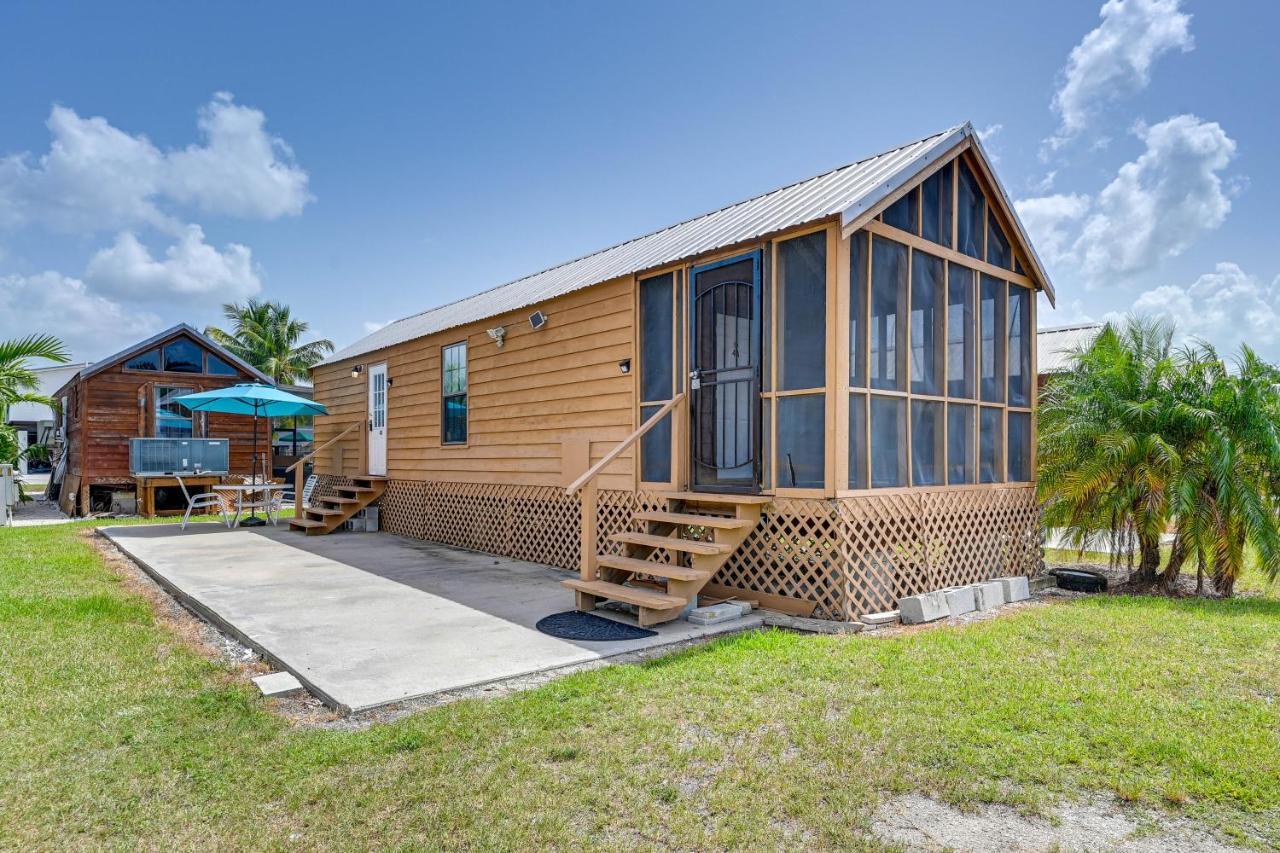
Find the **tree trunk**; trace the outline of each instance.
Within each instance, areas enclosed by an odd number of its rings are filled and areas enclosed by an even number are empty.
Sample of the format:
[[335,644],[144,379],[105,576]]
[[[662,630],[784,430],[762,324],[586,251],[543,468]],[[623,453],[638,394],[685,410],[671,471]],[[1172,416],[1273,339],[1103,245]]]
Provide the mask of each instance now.
[[1213,576],[1213,581],[1216,592],[1223,597],[1230,598],[1233,594],[1234,584],[1236,579],[1230,576],[1221,569],[1215,569]]
[[1203,595],[1204,591],[1205,566],[1205,557],[1204,553],[1201,549],[1197,554],[1197,580],[1196,591],[1197,595]]
[[1182,535],[1178,534],[1175,538],[1172,547],[1169,562],[1160,577],[1160,589],[1166,594],[1170,594],[1175,591],[1178,578],[1188,555],[1186,546]]
[[1160,560],[1159,543],[1159,538],[1138,534],[1138,541],[1140,557],[1137,572],[1133,576],[1133,580],[1142,585],[1148,585],[1156,583]]

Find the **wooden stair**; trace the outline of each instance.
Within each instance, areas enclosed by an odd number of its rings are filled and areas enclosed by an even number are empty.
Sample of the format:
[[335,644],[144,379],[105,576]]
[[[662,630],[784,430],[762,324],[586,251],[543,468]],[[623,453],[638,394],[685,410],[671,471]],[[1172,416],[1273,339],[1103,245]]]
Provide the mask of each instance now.
[[[626,531],[612,535],[610,540],[623,544],[624,554],[601,553],[594,560],[599,579],[572,578],[561,583],[576,592],[577,610],[589,611],[606,599],[636,605],[641,626],[650,626],[678,618],[758,524],[763,508],[773,500],[766,496],[719,494],[692,492],[673,492],[660,495],[667,503],[667,510],[645,510],[634,513],[633,519],[644,524],[644,532]],[[667,560],[655,559],[665,555]]]
[[352,477],[353,486],[337,486],[338,496],[318,498],[313,505],[304,509],[294,518],[290,520],[290,528],[303,531],[307,535],[327,535],[382,496],[386,489],[386,478],[370,476]]

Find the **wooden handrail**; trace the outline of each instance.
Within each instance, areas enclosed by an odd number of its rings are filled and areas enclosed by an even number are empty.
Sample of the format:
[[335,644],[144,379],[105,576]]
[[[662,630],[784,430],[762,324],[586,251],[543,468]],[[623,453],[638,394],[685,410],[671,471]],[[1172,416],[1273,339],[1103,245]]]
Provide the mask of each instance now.
[[284,470],[287,473],[302,465],[318,453],[327,448],[357,427],[362,425],[360,421],[350,425],[335,437],[329,440],[319,447],[299,459],[294,463]]
[[597,463],[589,468],[585,473],[566,487],[566,494],[572,496],[598,475],[603,469],[648,432],[685,398],[682,391],[665,404],[636,430],[616,446]]

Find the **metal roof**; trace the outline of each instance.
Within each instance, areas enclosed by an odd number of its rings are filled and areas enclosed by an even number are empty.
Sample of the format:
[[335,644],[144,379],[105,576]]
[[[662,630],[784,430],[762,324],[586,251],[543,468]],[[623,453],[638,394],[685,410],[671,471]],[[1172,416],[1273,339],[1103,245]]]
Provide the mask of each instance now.
[[1080,349],[1090,345],[1103,328],[1102,323],[1083,323],[1072,325],[1042,329],[1037,332],[1037,369],[1040,374],[1062,372],[1071,369],[1071,355]]
[[274,385],[271,378],[256,368],[240,359],[188,324],[181,323],[82,369],[77,376],[82,379],[92,376],[127,358],[142,352],[179,333],[185,333],[198,341],[204,346],[254,377],[269,385]]
[[627,275],[663,266],[849,211],[865,198],[883,199],[966,137],[977,140],[972,126],[966,123],[865,159],[614,246],[466,298],[394,322],[329,355],[322,364],[333,363],[523,307],[529,307],[567,293]]

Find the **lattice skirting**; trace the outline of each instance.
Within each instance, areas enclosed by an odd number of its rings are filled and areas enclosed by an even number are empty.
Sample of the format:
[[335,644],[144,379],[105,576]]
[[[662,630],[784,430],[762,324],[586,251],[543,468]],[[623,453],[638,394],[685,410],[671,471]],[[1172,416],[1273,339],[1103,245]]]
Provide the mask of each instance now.
[[[890,493],[829,500],[778,498],[758,526],[712,581],[722,586],[813,602],[816,617],[841,620],[895,607],[900,596],[1001,576],[1038,573],[1040,565],[1041,533],[1034,487],[1003,487]],[[391,480],[380,502],[383,531],[577,571],[579,563],[579,502],[557,487],[546,487]],[[658,493],[600,491],[597,535],[602,548],[613,547],[608,535],[627,529],[641,529],[631,518],[639,508],[663,509]],[[346,480],[322,476],[316,492],[324,495]]]

